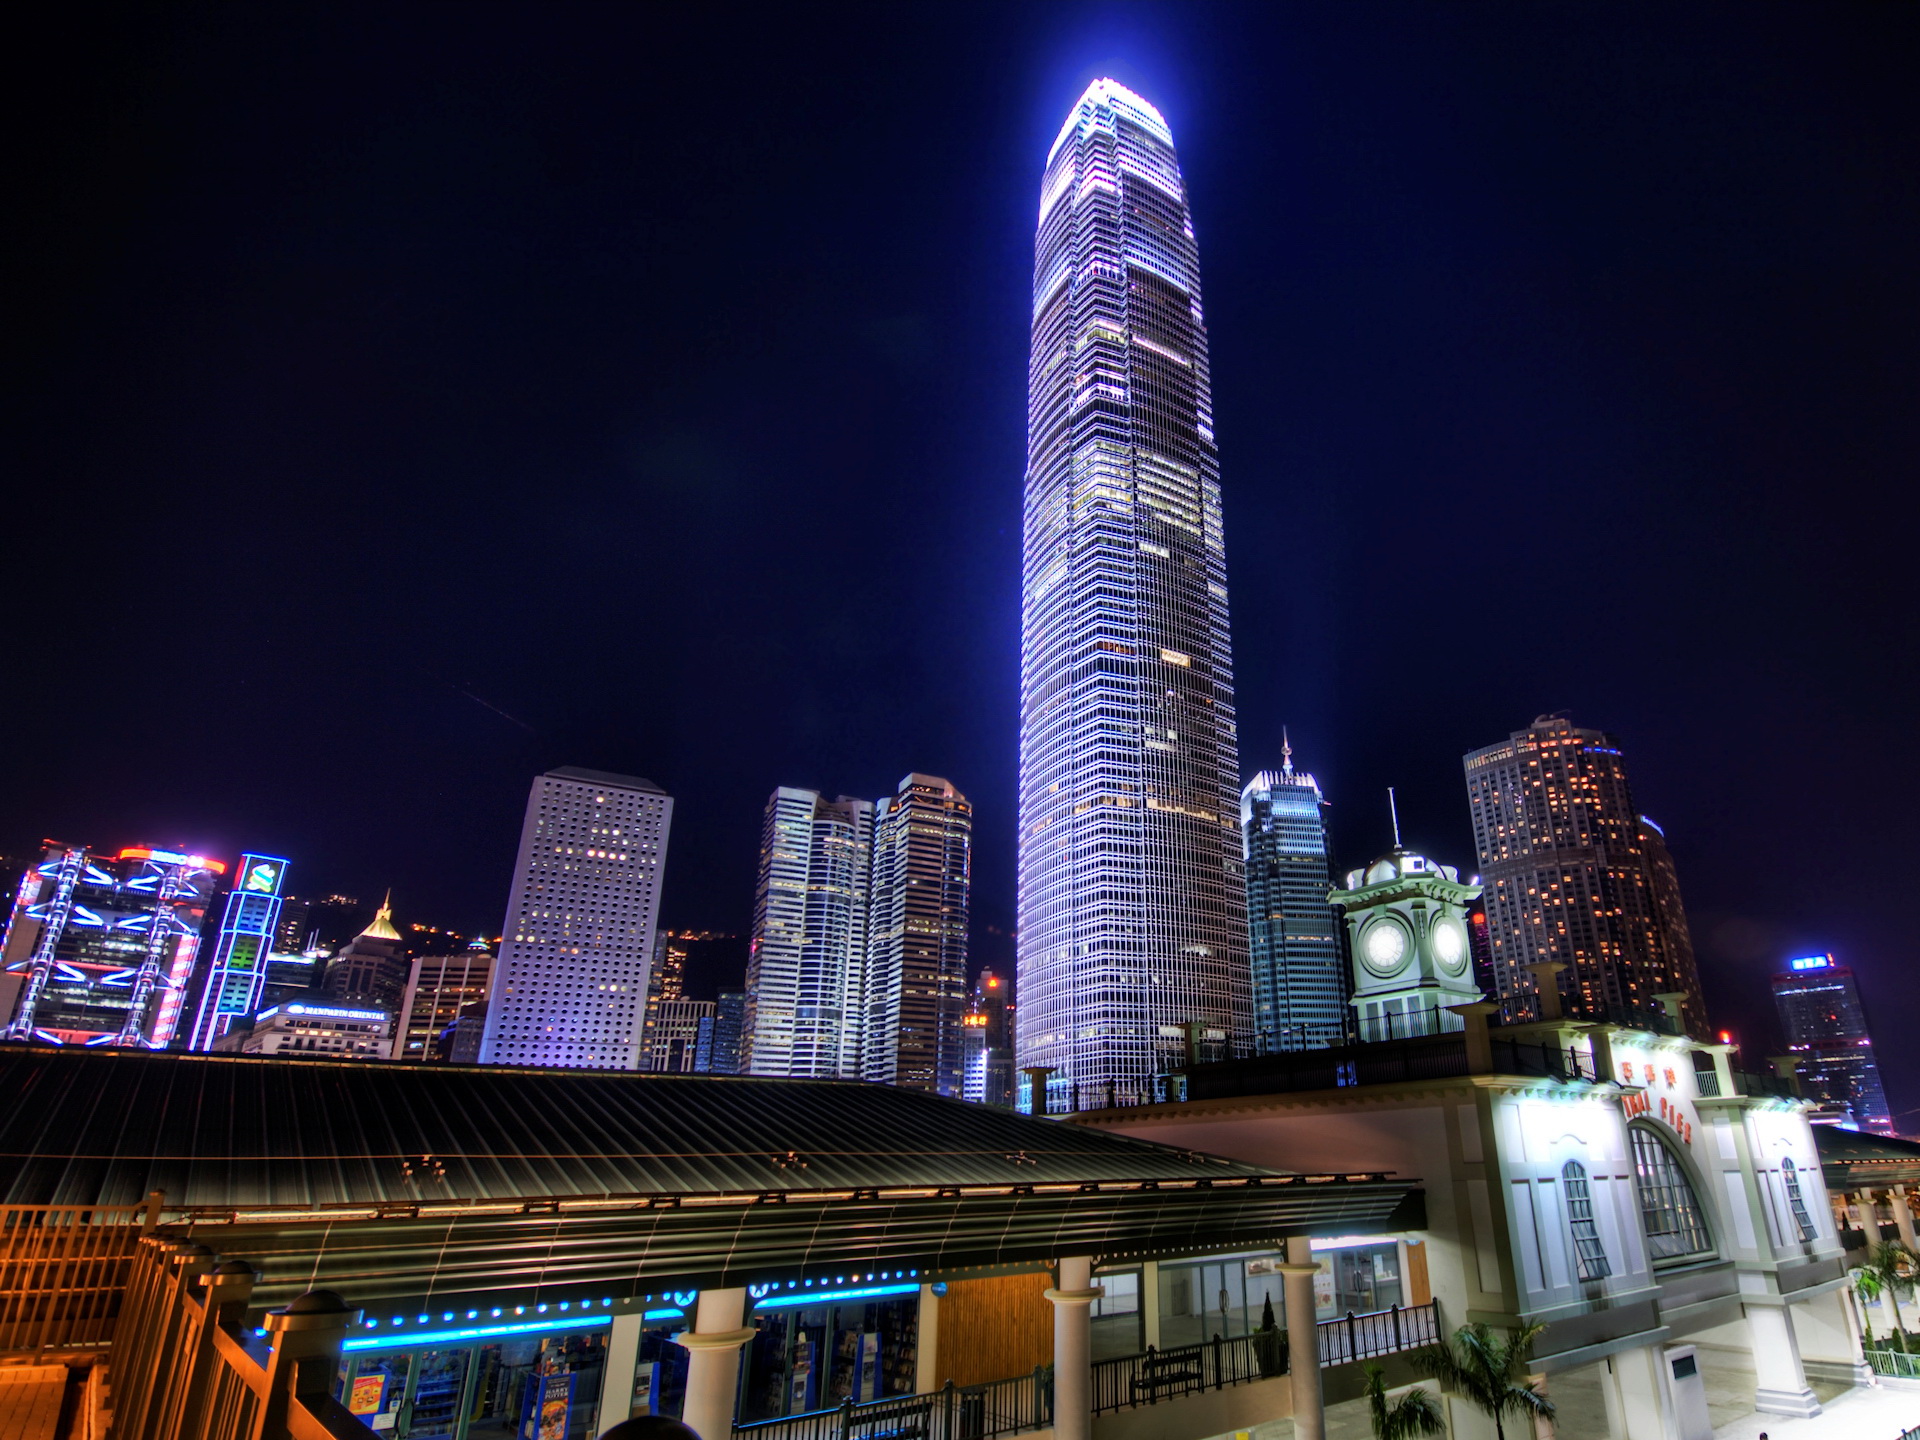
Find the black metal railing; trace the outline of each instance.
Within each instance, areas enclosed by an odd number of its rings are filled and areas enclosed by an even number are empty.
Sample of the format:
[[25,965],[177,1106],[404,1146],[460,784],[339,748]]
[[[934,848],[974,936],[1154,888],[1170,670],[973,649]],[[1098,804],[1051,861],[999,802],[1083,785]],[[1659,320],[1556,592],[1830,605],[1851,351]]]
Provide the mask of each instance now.
[[1151,1346],[1145,1353],[1095,1362],[1092,1367],[1092,1408],[1096,1415],[1287,1373],[1285,1332],[1277,1330],[1225,1339],[1216,1335],[1211,1341],[1161,1350]]
[[1317,1327],[1321,1366],[1339,1365],[1438,1344],[1441,1340],[1437,1301],[1418,1306],[1392,1307],[1383,1311],[1360,1314],[1349,1312],[1344,1318],[1321,1322]]
[[1562,1080],[1596,1080],[1596,1073],[1590,1052],[1576,1048],[1555,1046],[1545,1041],[1537,1043],[1495,1037],[1490,1040],[1493,1069],[1496,1074],[1550,1077]]
[[[1051,1367],[1039,1367],[1028,1375],[968,1386],[946,1385],[941,1391],[856,1404],[849,1400],[832,1409],[735,1425],[734,1440],[992,1440],[1052,1425],[1053,1388]],[[1092,1363],[1092,1409],[1097,1415],[1288,1374],[1287,1332],[1275,1330],[1207,1341]],[[1437,1301],[1319,1322],[1316,1327],[1321,1366],[1340,1365],[1434,1345],[1441,1339]]]

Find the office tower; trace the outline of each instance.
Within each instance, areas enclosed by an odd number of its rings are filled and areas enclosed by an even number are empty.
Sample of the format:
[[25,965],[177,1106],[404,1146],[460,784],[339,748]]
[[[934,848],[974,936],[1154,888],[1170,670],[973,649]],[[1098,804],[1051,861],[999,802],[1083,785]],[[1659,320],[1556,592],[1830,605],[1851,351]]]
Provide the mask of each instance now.
[[399,1014],[411,972],[411,963],[404,951],[403,940],[392,922],[390,893],[377,911],[373,921],[325,963],[321,988],[338,1003],[379,1008],[391,1017]]
[[269,1008],[303,996],[318,998],[320,979],[328,957],[324,951],[309,950],[303,953],[293,954],[275,952],[268,956],[264,983],[258,1003],[259,1009]]
[[704,1073],[710,1069],[716,1010],[716,1003],[676,997],[662,1002],[653,1015],[646,1036],[639,1068],[655,1072]]
[[1788,970],[1772,977],[1771,988],[1789,1050],[1794,1057],[1803,1092],[1809,1097],[1850,1108],[1856,1127],[1889,1136],[1897,1134],[1879,1073],[1873,1044],[1853,971],[1825,954],[1790,959]]
[[655,1038],[660,1026],[663,1005],[684,999],[684,972],[687,953],[685,948],[674,944],[670,932],[660,932],[656,937],[650,964],[642,1031],[640,1069],[652,1070],[666,1067],[654,1063],[656,1054]]
[[782,787],[774,791],[765,810],[751,945],[746,976],[747,1005],[743,1063],[745,1073],[804,1078],[860,1077],[864,976],[874,807],[871,802],[845,797],[829,801],[816,791]]
[[971,804],[947,780],[916,773],[902,778],[895,795],[878,800],[874,817],[866,974],[865,1079],[954,1096],[961,1094],[961,1022],[966,1006],[971,834]]
[[275,857],[244,853],[239,862],[233,888],[226,894],[210,958],[197,978],[194,1017],[186,1048],[206,1051],[238,1021],[243,1021],[261,1008],[272,941],[279,923],[280,891],[288,861]]
[[293,1001],[261,1012],[247,1030],[234,1029],[216,1048],[237,1049],[240,1053],[275,1055],[309,1055],[327,1058],[379,1060],[388,1058],[392,1042],[392,1017],[382,1009],[314,1001]]
[[280,919],[274,935],[274,947],[277,953],[294,954],[313,949],[335,950],[356,934],[362,907],[358,898],[339,894],[329,894],[320,898],[283,896]]
[[452,1047],[446,1034],[471,1007],[486,1002],[495,956],[477,939],[460,953],[413,958],[394,1027],[392,1059],[431,1062],[452,1059]]
[[1636,812],[1620,746],[1604,732],[1575,728],[1559,714],[1540,717],[1506,741],[1467,754],[1464,764],[1484,893],[1494,983],[1507,1020],[1532,1019],[1539,1011],[1530,964],[1555,960],[1569,967],[1558,974],[1566,1013],[1577,1018],[1659,1026],[1665,1023],[1660,994],[1680,994],[1687,1034],[1707,1038],[1706,1014],[1673,868],[1660,832]]
[[536,778],[528,804],[480,1054],[481,1063],[632,1069],[638,1065],[646,993],[673,799],[649,780],[565,766]]
[[1007,983],[989,968],[983,969],[963,1021],[963,1081],[961,1098],[977,1103],[1010,1107],[1014,1102],[1014,1070],[1011,1043],[1011,1010]]
[[742,1068],[742,1049],[747,997],[744,989],[721,989],[717,995],[712,1040],[708,1068],[711,1074],[738,1074]]
[[1259,773],[1241,794],[1241,819],[1246,875],[1255,1049],[1263,1053],[1323,1047],[1345,1043],[1351,1021],[1347,968],[1339,939],[1340,921],[1327,897],[1332,887],[1321,791],[1312,775],[1293,770],[1290,744],[1283,741],[1282,771]]
[[1096,80],[1073,108],[1048,157],[1038,210],[1031,331],[1028,470],[1025,478],[1018,851],[1017,1050],[1021,1067],[1053,1067],[1058,1086],[1149,1076],[1182,1050],[1188,1024],[1242,1036],[1250,1025],[1245,889],[1237,824],[1238,771],[1220,496],[1196,245],[1177,157],[1168,125],[1149,103],[1110,80]]
[[0,949],[14,994],[4,1038],[82,1044],[167,1046],[177,1030],[200,945],[200,932],[224,863],[202,856],[141,846],[126,848],[111,856],[49,840],[40,861],[24,874]]

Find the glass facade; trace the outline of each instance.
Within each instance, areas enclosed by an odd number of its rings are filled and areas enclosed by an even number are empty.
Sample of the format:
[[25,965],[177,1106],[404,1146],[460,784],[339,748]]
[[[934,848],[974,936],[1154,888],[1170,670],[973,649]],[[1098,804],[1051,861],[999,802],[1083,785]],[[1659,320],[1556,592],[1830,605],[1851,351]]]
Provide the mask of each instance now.
[[1650,1260],[1656,1265],[1711,1256],[1716,1252],[1701,1204],[1683,1167],[1660,1135],[1644,1125],[1634,1124],[1628,1127],[1635,1164],[1635,1179]]
[[1245,1035],[1250,1017],[1245,897],[1237,813],[1238,767],[1220,491],[1196,242],[1172,134],[1155,107],[1111,80],[1097,80],[1077,102],[1046,160],[1036,237],[1030,361],[1029,455],[1024,498],[1019,816],[1017,1061],[1021,1067],[1053,1067],[1058,1086],[1139,1079],[1182,1050],[1188,1024],[1226,1035]]
[[1351,1018],[1349,973],[1340,938],[1343,926],[1327,898],[1332,886],[1321,792],[1312,775],[1293,770],[1289,745],[1281,772],[1260,772],[1242,793],[1241,805],[1252,982],[1253,1041],[1262,1053],[1323,1047],[1346,1043]]
[[1804,1093],[1813,1098],[1848,1107],[1858,1128],[1886,1135],[1896,1134],[1854,973],[1847,967],[1835,963],[1829,954],[1794,959],[1791,970],[1772,978],[1772,993]]
[[261,1009],[272,940],[279,922],[280,894],[287,865],[283,858],[246,854],[240,859],[233,887],[226,896],[211,956],[200,977],[188,1049],[208,1050],[237,1023]]
[[745,1349],[739,1418],[743,1423],[834,1407],[849,1399],[856,1403],[913,1392],[916,1375],[918,1295],[875,1299],[855,1299],[767,1310],[757,1316],[759,1331]]

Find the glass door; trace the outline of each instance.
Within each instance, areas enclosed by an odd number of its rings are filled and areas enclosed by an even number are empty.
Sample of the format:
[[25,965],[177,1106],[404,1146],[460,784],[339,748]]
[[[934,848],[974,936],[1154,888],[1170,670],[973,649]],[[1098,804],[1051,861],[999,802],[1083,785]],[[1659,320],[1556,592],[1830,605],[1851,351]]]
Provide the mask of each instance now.
[[459,1437],[463,1432],[469,1398],[466,1385],[472,1369],[473,1351],[467,1348],[415,1351],[408,1403],[402,1409],[394,1440],[422,1440],[426,1437]]

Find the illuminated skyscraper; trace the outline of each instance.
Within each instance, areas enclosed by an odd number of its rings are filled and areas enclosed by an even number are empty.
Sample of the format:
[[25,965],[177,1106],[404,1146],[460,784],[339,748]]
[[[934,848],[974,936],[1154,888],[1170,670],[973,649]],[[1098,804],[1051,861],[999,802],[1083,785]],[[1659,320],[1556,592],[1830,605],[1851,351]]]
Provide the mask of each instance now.
[[812,1078],[858,1078],[958,1095],[961,1083],[961,1024],[965,1000],[972,811],[965,797],[945,779],[912,773],[901,781],[896,794],[876,802],[782,787],[768,800],[746,987],[742,1067],[747,1073]]
[[868,1080],[959,1096],[962,1082],[961,1025],[967,1002],[971,832],[971,804],[948,780],[912,773],[902,779],[895,795],[879,800],[875,812],[865,985],[867,1006],[862,1068]]
[[1808,1097],[1850,1107],[1856,1127],[1887,1135],[1896,1135],[1855,977],[1850,968],[1837,964],[1829,953],[1792,959],[1786,972],[1774,975],[1770,986],[1802,1089]]
[[225,863],[202,856],[139,846],[108,854],[48,841],[42,860],[24,875],[0,950],[6,980],[0,995],[11,994],[5,1038],[71,1044],[165,1047],[180,1027],[207,909]]
[[1241,810],[1246,867],[1252,983],[1254,1044],[1262,1053],[1341,1045],[1350,1028],[1348,971],[1339,938],[1342,925],[1328,899],[1332,886],[1321,792],[1312,775],[1293,770],[1290,745],[1284,745],[1282,771],[1259,773],[1243,791]]
[[530,795],[480,1052],[480,1063],[637,1069],[647,988],[673,800],[650,780],[564,766],[536,778]]
[[261,1009],[271,946],[280,918],[280,892],[287,864],[284,859],[247,853],[241,857],[234,884],[225,899],[211,957],[198,980],[188,1049],[207,1051],[234,1024]]
[[1661,832],[1635,810],[1621,748],[1604,732],[1574,728],[1563,715],[1547,715],[1503,742],[1467,754],[1464,764],[1480,867],[1493,981],[1509,1021],[1535,1019],[1537,1000],[1530,964],[1552,961],[1569,967],[1558,976],[1569,1016],[1626,1023],[1658,1023],[1665,1013],[1659,994],[1680,994],[1688,1034],[1705,1039],[1709,1031],[1677,878]]
[[1019,812],[1018,1057],[1021,1067],[1056,1067],[1058,1085],[1141,1078],[1184,1049],[1187,1025],[1240,1036],[1250,1028],[1247,928],[1238,816],[1238,768],[1220,494],[1196,243],[1172,135],[1155,107],[1111,80],[1096,80],[1074,106],[1047,159],[1038,212],[1031,333],[1028,468],[1025,482]]
[[745,1073],[802,1078],[860,1077],[864,1009],[864,981],[874,805],[845,796],[829,801],[815,791],[783,787],[774,790],[765,811],[752,940],[746,976],[747,1003],[742,1066]]

